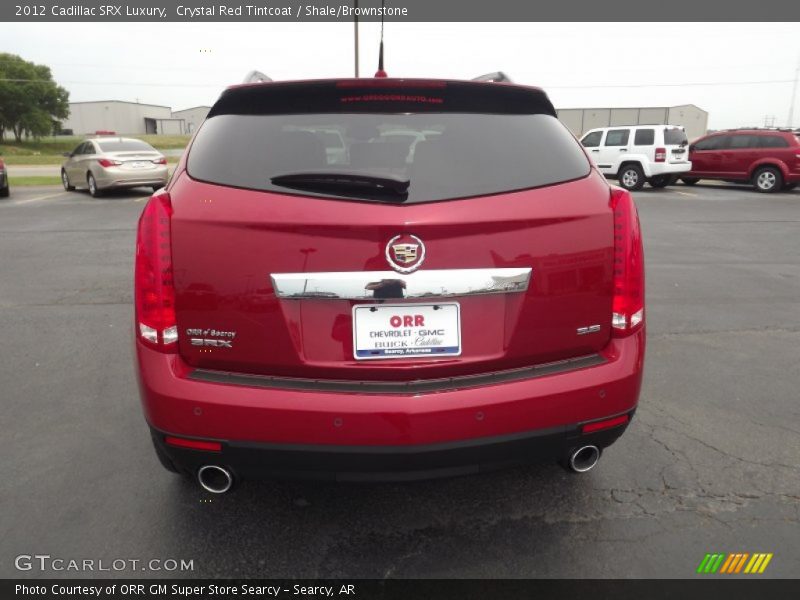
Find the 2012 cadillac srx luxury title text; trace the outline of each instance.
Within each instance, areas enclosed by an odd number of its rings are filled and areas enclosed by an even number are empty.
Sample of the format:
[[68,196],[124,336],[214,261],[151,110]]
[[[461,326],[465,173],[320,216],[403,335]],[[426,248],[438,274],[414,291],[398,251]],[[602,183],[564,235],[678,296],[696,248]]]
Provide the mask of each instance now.
[[195,135],[166,188],[149,198],[138,223],[135,274],[135,351],[142,403],[158,457],[167,469],[195,477],[208,492],[226,493],[237,480],[261,476],[362,481],[415,479],[464,474],[535,460],[558,461],[574,472],[588,471],[628,426],[638,402],[645,353],[644,266],[638,215],[630,193],[608,185],[578,142],[556,118],[553,106],[543,90],[508,83],[377,78],[243,84],[224,91]]

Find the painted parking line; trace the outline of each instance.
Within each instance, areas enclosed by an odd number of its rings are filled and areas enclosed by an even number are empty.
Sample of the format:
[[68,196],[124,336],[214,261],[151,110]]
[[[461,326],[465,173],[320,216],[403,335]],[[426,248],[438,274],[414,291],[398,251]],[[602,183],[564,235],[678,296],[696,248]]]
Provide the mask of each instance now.
[[52,199],[58,197],[62,196],[66,193],[63,191],[59,191],[58,193],[42,195],[43,196],[37,196],[21,200],[13,201],[9,204],[15,206],[27,204],[40,201]]
[[698,195],[697,193],[683,192],[684,191],[674,190],[670,190],[676,193],[684,196],[693,197],[697,197]]

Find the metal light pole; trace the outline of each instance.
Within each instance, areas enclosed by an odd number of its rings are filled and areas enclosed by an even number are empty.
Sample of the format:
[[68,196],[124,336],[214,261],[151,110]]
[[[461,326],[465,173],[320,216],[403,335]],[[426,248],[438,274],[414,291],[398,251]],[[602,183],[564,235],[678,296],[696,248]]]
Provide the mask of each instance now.
[[354,55],[355,77],[358,78],[359,76],[359,27],[357,10],[358,8],[358,0],[354,0],[354,8],[356,9],[354,12]]

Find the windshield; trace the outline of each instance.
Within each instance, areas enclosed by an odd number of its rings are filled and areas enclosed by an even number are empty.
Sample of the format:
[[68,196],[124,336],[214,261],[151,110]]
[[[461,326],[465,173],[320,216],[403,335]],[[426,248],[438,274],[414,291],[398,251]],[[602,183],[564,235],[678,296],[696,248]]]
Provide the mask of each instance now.
[[[589,162],[577,142],[554,116],[543,114],[498,114],[425,112],[392,114],[376,113],[336,113],[267,115],[223,114],[211,117],[203,124],[190,150],[187,169],[190,176],[203,181],[231,186],[288,193],[283,176],[307,173],[357,173],[361,176],[390,177],[409,182],[407,204],[492,194],[543,186],[585,177],[590,171]],[[316,187],[306,180],[303,194],[370,200],[372,195],[328,184],[336,178],[315,177]]]

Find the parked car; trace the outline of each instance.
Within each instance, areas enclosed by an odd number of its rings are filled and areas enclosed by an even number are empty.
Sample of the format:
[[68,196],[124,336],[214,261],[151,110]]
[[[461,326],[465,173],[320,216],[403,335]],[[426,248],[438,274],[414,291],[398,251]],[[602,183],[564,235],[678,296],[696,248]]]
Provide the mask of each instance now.
[[738,183],[751,183],[757,191],[767,193],[794,189],[800,181],[800,143],[799,134],[792,130],[760,129],[738,129],[713,133],[695,140],[690,146],[690,158],[692,162],[692,170],[680,179],[685,183],[692,186],[700,179],[718,179]]
[[[628,191],[609,186],[577,141],[559,121],[548,97],[538,88],[482,82],[385,78],[256,83],[231,87],[220,96],[183,155],[168,186],[149,198],[138,223],[135,266],[135,353],[142,405],[159,459],[167,469],[190,475],[208,492],[225,493],[237,479],[264,476],[361,480],[410,479],[463,474],[536,459],[557,460],[575,472],[588,471],[628,426],[638,402],[645,348],[643,251],[636,206]],[[375,132],[438,132],[417,144],[411,165]],[[346,165],[331,157],[315,130],[339,130],[348,145]]]
[[164,186],[169,176],[166,158],[146,142],[136,139],[116,137],[100,137],[84,141],[70,153],[65,154],[66,159],[62,164],[61,177],[64,190],[71,191],[77,188],[87,188],[93,197],[97,197],[107,190],[115,188],[150,187],[155,191]]
[[8,197],[10,193],[7,170],[4,162],[1,156],[0,159],[0,197]]
[[582,137],[581,142],[588,149],[589,153],[600,172],[607,176],[617,178],[620,185],[627,190],[634,191],[641,189],[646,182],[657,188],[664,187],[674,182],[680,174],[688,172],[691,168],[687,150],[688,140],[683,127],[667,125],[630,126],[608,127],[590,130]]

